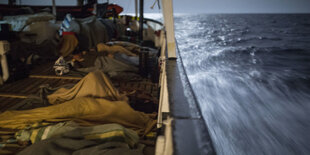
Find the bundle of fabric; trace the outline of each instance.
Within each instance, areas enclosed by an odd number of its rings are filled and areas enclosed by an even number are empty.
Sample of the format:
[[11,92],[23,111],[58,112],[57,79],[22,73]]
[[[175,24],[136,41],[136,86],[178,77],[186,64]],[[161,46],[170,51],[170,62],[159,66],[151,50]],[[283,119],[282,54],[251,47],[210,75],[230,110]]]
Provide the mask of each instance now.
[[95,61],[93,66],[92,67],[84,68],[79,68],[76,70],[83,72],[91,72],[99,70],[102,71],[107,74],[110,78],[115,79],[131,80],[135,79],[139,79],[138,71],[139,71],[137,67],[134,66],[129,64],[107,56],[98,56]]
[[63,31],[62,36],[60,43],[60,47],[59,54],[64,57],[65,57],[71,54],[77,47],[79,43],[79,42],[76,36],[75,37],[75,33],[71,32],[64,32]]
[[96,45],[97,49],[98,52],[102,52],[110,54],[117,54],[115,53],[125,54],[129,56],[138,56],[135,54],[123,47],[118,45],[109,45],[111,46],[104,44],[106,43],[100,43]]
[[81,27],[80,32],[79,34],[82,36],[87,36],[88,40],[89,40],[88,47],[90,48],[95,47],[98,43],[102,42],[106,42],[110,40],[111,38],[108,37],[108,34],[105,25],[100,22],[100,21],[95,18],[91,19],[90,20],[90,21],[85,22],[85,20],[81,22],[80,23]]
[[138,45],[130,42],[122,41],[110,41],[112,42],[108,42],[105,44],[117,45],[121,46],[125,48],[133,53],[138,55],[140,52],[141,46]]
[[70,155],[74,154],[75,155],[82,155],[86,154],[97,155],[103,155],[101,154],[108,155],[143,155],[143,150],[145,146],[143,144],[139,144],[136,148],[130,148],[127,143],[119,142],[111,142],[101,143],[97,141],[82,139],[79,133],[66,133],[61,137],[53,138],[36,143],[17,154],[22,155],[34,155],[32,154],[40,155],[53,154]]
[[19,34],[20,38],[23,42],[40,44],[47,40],[49,40],[55,42],[56,42],[56,36],[59,25],[49,21],[39,21],[41,22],[36,22],[29,24],[31,25],[26,26],[22,33]]
[[101,142],[124,142],[128,144],[132,149],[138,144],[139,138],[136,132],[130,129],[125,128],[118,124],[108,124],[86,127],[80,126],[74,122],[70,121],[68,122],[63,122],[52,125],[47,125],[45,126],[41,124],[33,127],[29,129],[21,130],[15,134],[16,139],[21,142],[25,142],[29,141],[33,144],[37,142],[55,137],[58,137],[68,132],[72,132],[74,133],[78,132],[83,138],[83,139],[100,141]]
[[105,44],[112,45],[117,45],[121,46],[126,49],[137,55],[140,55],[138,54],[142,51],[148,51],[152,53],[157,53],[158,51],[158,49],[150,48],[151,47],[140,46],[136,44],[124,41],[110,41],[112,42],[108,42]]
[[[95,16],[91,16],[83,19],[77,19],[65,20],[65,26],[62,26],[60,30],[62,37],[62,42],[60,50],[60,54],[65,57],[71,54],[75,49],[79,49],[81,51],[90,49],[95,47],[99,43],[104,43],[110,40],[117,35],[113,34],[117,31],[115,24],[110,22],[111,21],[101,19],[97,19]],[[65,27],[66,29],[62,28]]]
[[84,97],[103,98],[112,101],[126,101],[128,100],[126,96],[124,95],[119,94],[118,90],[112,85],[112,83],[106,75],[101,71],[95,71],[88,74],[82,79],[73,87],[69,89],[67,88],[60,88],[52,94],[47,96],[47,98],[50,104],[56,104],[71,100],[75,98]]
[[[100,125],[88,127],[82,127],[77,124],[73,122],[69,121],[70,122],[62,122],[57,124],[51,125],[47,123],[34,124],[32,128],[19,131],[15,135],[16,138],[12,138],[6,141],[5,147],[0,147],[0,154],[14,154],[20,152],[17,154],[43,154],[41,155],[50,154],[103,154],[101,153],[108,154],[129,154],[142,154],[144,146],[143,144],[139,144],[139,137],[135,131],[125,128],[118,124],[110,124]],[[32,145],[24,149],[29,141]],[[15,146],[16,150],[9,150]],[[23,143],[25,146],[18,145]],[[15,143],[18,142],[19,144]],[[21,151],[23,149],[25,150]]]
[[80,40],[84,40],[82,41],[80,41],[79,46],[88,49],[95,47],[98,43],[105,42],[109,41],[111,38],[109,38],[107,30],[105,25],[101,22],[94,16],[93,16],[82,19],[75,19],[70,22],[70,26],[67,31],[73,32],[76,33],[76,34]]
[[[18,111],[7,111],[1,114],[0,115],[0,128],[17,129],[21,130],[30,127],[35,123],[50,122],[59,122],[72,120],[83,126],[88,126],[111,123],[117,123],[129,128],[133,129],[141,135],[148,133],[152,129],[156,122],[151,116],[134,110],[129,106],[127,97],[119,94],[117,90],[112,85],[108,78],[100,70],[89,74],[73,87],[71,89],[61,88],[56,91],[47,97],[49,103],[57,105],[55,105],[28,110]],[[62,104],[55,104],[60,103]]]
[[[139,57],[135,56],[131,56],[136,54],[134,54],[124,48],[120,46],[110,46],[103,44],[98,44],[98,52],[92,51],[88,52],[80,56],[84,59],[80,62],[75,61],[74,66],[76,71],[87,73],[97,71],[101,71],[108,75],[108,76],[114,80],[115,79],[129,80],[136,79],[140,79],[139,75],[137,74],[139,70],[136,66],[138,66],[139,62]],[[132,55],[130,56],[127,55]]]
[[53,20],[55,19],[54,15],[49,13],[44,12],[42,13],[35,14],[29,15],[25,15],[11,16],[7,16],[3,17],[3,20],[12,25],[12,30],[15,31],[20,31],[28,25],[35,22],[48,21]]
[[24,149],[25,148],[24,146],[19,144],[17,140],[12,136],[13,137],[1,136],[0,149],[0,154],[4,154],[8,155],[15,154],[20,151]]
[[118,142],[99,143],[95,141],[84,140],[80,140],[78,136],[74,135],[68,133],[68,134],[63,137],[50,139],[48,140],[42,141],[32,145],[21,152],[17,154],[20,155],[48,155],[46,154],[53,155],[60,155],[58,154],[65,155],[101,155],[143,155],[143,150],[145,146],[142,144],[138,145],[138,147],[133,149],[129,147],[126,143]]
[[133,56],[128,56],[124,54],[123,54],[118,53],[114,54],[113,58],[117,60],[132,66],[139,66],[139,57]]
[[47,107],[38,108],[30,110],[18,111],[7,111],[1,114],[0,115],[0,128],[17,129],[23,129],[27,128],[36,123],[43,122],[56,122],[67,121],[72,120],[83,126],[89,126],[101,124],[113,123],[117,123],[137,131],[140,135],[144,135],[148,133],[154,126],[156,124],[156,120],[151,119],[150,116],[141,112],[135,111],[129,106],[127,102],[123,101],[110,101],[105,99],[99,98],[82,97],[80,98],[76,98],[70,101],[60,104],[54,105]]

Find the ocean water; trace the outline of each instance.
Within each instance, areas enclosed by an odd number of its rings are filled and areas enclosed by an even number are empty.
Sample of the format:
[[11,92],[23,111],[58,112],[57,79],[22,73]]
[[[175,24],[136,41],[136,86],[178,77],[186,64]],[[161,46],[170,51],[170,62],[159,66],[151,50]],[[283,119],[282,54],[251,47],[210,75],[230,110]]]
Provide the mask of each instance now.
[[183,15],[175,16],[175,33],[184,67],[194,92],[197,98],[205,121],[208,127],[213,144],[217,154],[234,155],[250,155],[255,154],[280,155],[291,154],[306,155],[310,154],[310,15],[284,14],[279,15],[271,14],[223,14],[213,15],[202,14],[198,15]]

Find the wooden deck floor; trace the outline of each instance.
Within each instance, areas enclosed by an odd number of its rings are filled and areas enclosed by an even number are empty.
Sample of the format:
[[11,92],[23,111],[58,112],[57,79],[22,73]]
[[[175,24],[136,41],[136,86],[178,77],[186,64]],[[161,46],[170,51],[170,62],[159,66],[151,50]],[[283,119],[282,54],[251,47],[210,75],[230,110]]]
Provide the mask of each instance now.
[[[38,66],[38,67],[33,69],[29,77],[24,79],[19,80],[14,82],[5,84],[0,87],[0,112],[6,111],[7,109],[11,109],[15,104],[19,103],[32,94],[36,94],[39,90],[41,85],[48,84],[52,87],[58,87],[62,85],[71,83],[75,84],[83,77],[65,76],[56,76],[53,71],[51,62],[46,64]],[[158,97],[158,84],[152,82],[148,79],[144,79],[140,81],[129,82],[121,81],[112,81],[115,87],[122,91],[133,90],[142,91],[147,94],[149,94],[154,97]]]

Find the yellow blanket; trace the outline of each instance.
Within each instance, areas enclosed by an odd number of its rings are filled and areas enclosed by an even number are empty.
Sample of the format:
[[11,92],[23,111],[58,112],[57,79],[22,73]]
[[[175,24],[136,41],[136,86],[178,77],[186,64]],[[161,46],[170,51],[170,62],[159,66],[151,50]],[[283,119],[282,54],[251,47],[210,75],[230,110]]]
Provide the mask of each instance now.
[[100,52],[104,52],[108,54],[113,54],[118,53],[125,54],[129,56],[138,56],[135,54],[123,47],[118,45],[113,45],[109,46],[103,43],[99,43],[98,45],[97,43],[97,51]]
[[60,103],[71,100],[78,97],[87,97],[104,98],[113,101],[127,101],[127,97],[124,95],[120,95],[118,91],[114,88],[111,82],[108,78],[103,72],[99,71],[95,71],[90,73],[86,76],[80,81],[72,88],[71,89],[61,88],[52,94],[48,96],[47,96],[49,103],[54,104]]
[[73,35],[63,35],[61,46],[59,53],[61,54],[61,56],[65,57],[69,55],[74,51],[78,44],[78,41],[75,35],[71,34]]
[[123,101],[110,101],[102,98],[98,98],[80,97],[64,103],[30,110],[18,111],[7,111],[1,114],[0,115],[0,128],[19,129],[24,129],[31,126],[35,123],[44,122],[58,122],[72,120],[83,126],[90,126],[100,124],[117,123],[129,128],[133,129],[141,135],[147,134],[156,124],[156,120],[151,119],[148,115],[134,110],[129,106],[127,102]]

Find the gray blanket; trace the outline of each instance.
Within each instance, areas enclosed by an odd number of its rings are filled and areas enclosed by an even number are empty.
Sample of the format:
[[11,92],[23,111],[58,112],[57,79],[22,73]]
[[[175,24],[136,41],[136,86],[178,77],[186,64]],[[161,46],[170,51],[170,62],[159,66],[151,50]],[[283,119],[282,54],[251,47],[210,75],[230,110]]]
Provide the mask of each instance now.
[[[105,56],[98,56],[95,61],[94,64],[94,66],[86,68],[81,68],[77,69],[78,71],[85,72],[90,72],[98,70],[100,70],[107,74],[110,78],[117,79],[121,79],[126,80],[126,79],[130,80],[135,79],[139,77],[137,73],[138,73],[139,69],[138,68],[134,66],[123,62],[116,59]],[[131,61],[135,61],[137,60],[133,60]]]
[[[83,154],[99,155],[103,154],[110,155],[142,155],[143,151],[144,145],[138,143],[138,135],[133,131],[129,129],[124,128],[119,125],[115,124],[109,124],[105,125],[91,127],[80,127],[74,130],[66,132],[60,135],[45,140],[39,141],[28,147],[19,153],[19,155],[30,155],[34,154],[39,155],[47,155],[45,154],[54,155],[85,155]],[[112,134],[112,133],[124,131],[123,136],[121,137]]]
[[70,26],[69,31],[75,32],[77,34],[79,42],[79,46],[83,49],[89,49],[94,47],[99,43],[104,43],[110,40],[110,39],[108,35],[107,29],[105,25],[97,19],[96,18],[95,16],[91,16],[83,19],[79,19],[73,20],[70,22]]

